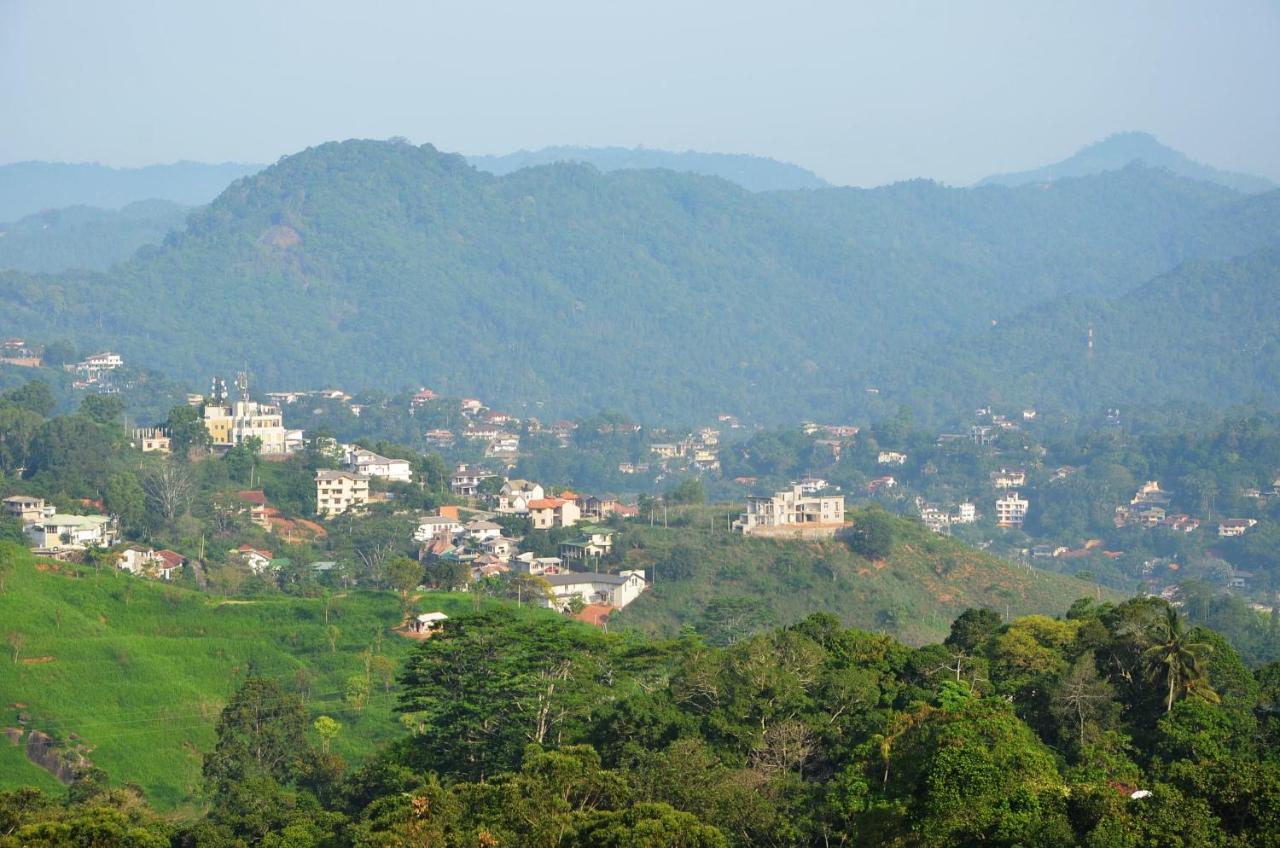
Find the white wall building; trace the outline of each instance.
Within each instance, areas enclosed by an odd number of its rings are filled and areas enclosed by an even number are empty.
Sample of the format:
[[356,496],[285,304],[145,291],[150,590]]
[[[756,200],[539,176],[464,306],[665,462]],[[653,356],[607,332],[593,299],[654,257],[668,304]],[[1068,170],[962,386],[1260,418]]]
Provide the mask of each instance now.
[[646,587],[644,570],[628,570],[615,575],[598,573],[565,572],[558,574],[544,574],[543,578],[550,586],[555,600],[546,602],[548,606],[565,609],[575,596],[585,604],[604,604],[621,609],[636,599]]
[[348,450],[345,459],[348,469],[370,477],[376,477],[396,482],[408,483],[412,481],[412,472],[410,462],[404,459],[394,459],[385,457],[368,450],[356,447]]
[[72,515],[55,513],[25,528],[34,545],[40,548],[59,548],[69,546],[94,547],[108,547],[114,543],[116,535],[113,521],[110,517],[101,515]]
[[1015,491],[1011,491],[995,501],[997,526],[1008,528],[1021,528],[1029,507],[1029,501],[1021,496]]
[[316,472],[317,503],[317,514],[328,518],[342,513],[350,509],[358,509],[369,502],[369,488],[368,477],[354,472],[323,469]]
[[789,490],[777,492],[770,496],[752,496],[747,498],[747,509],[733,525],[735,530],[744,534],[812,530],[828,530],[832,533],[844,524],[844,499],[843,495],[806,496],[799,485],[795,485]]

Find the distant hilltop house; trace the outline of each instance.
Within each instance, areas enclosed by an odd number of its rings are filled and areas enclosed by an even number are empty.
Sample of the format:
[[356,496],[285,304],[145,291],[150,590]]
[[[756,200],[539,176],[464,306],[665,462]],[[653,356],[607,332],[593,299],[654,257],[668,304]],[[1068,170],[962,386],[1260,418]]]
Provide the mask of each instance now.
[[412,481],[411,463],[407,460],[387,458],[367,449],[355,447],[348,450],[345,459],[345,463],[348,469],[368,477],[376,477],[396,482],[408,483]]
[[42,363],[43,350],[40,346],[30,345],[23,339],[12,338],[4,340],[0,348],[0,363],[22,367],[40,367]]
[[1029,501],[1021,497],[1017,491],[1009,491],[995,502],[997,526],[1004,528],[1021,528],[1029,508]]
[[435,632],[443,627],[444,622],[448,620],[448,616],[442,612],[431,612],[417,615],[410,623],[410,628],[414,633],[423,634]]
[[971,524],[976,522],[977,518],[976,506],[973,503],[965,501],[957,505],[951,520],[953,524]]
[[452,540],[453,536],[463,531],[463,525],[457,517],[451,516],[438,515],[425,517],[420,521],[414,533],[414,540],[420,542],[428,542],[440,538]]
[[885,465],[904,465],[908,458],[908,456],[905,452],[891,451],[880,451],[877,458],[878,464]]
[[873,495],[877,494],[882,491],[891,489],[897,487],[897,480],[892,476],[882,476],[873,479],[867,484],[866,489],[867,493]]
[[1026,485],[1027,475],[1025,468],[1015,467],[1009,468],[1003,467],[993,473],[991,478],[993,486],[998,489],[1007,489],[1020,488]]
[[646,587],[644,570],[627,570],[616,575],[591,572],[563,572],[556,574],[544,574],[542,578],[550,588],[550,597],[545,602],[547,607],[567,611],[575,598],[585,605],[606,605],[620,610],[639,597]]
[[150,428],[137,428],[132,431],[132,443],[145,453],[151,452],[170,453],[172,448],[171,438],[165,428],[154,427]]
[[1257,520],[1250,518],[1234,518],[1222,520],[1219,524],[1218,529],[1218,535],[1225,538],[1238,537],[1243,535],[1258,523]]
[[287,453],[287,436],[280,407],[249,400],[240,400],[230,406],[216,405],[205,405],[203,416],[205,426],[215,447],[226,448],[241,445],[249,438],[255,437],[261,441],[260,453],[264,455],[282,455]]
[[322,469],[316,472],[317,514],[326,517],[332,517],[348,511],[360,509],[369,503],[369,478],[365,475],[347,471]]
[[733,524],[733,529],[745,535],[829,537],[845,526],[843,495],[805,495],[799,485],[794,485],[788,490],[780,491],[768,496],[751,496],[747,498],[746,509]]

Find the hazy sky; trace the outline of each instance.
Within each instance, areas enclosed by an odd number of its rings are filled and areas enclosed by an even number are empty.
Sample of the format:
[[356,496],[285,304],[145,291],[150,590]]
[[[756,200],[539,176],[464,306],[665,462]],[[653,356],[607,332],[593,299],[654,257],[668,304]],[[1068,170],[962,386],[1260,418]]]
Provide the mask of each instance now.
[[1142,128],[1203,162],[1280,179],[1280,2],[1033,2],[750,2],[559,0],[372,2],[183,0],[0,0],[0,162],[40,159],[134,165],[181,160],[266,162],[329,139],[402,136],[464,153],[500,153],[555,144],[614,145],[752,153],[798,162],[834,182],[865,185],[924,175],[960,185],[987,174],[1045,164],[1113,131]]

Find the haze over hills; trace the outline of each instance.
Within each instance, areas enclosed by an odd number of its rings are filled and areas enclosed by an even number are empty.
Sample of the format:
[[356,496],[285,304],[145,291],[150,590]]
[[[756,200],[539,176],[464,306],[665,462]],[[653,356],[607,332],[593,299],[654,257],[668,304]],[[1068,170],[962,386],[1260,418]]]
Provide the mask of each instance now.
[[35,272],[53,272],[71,268],[102,270],[133,255],[142,245],[159,243],[171,231],[182,228],[191,208],[165,200],[134,201],[118,210],[84,206],[74,206],[44,211],[7,224],[0,223],[0,269],[13,269]]
[[[352,140],[308,149],[235,184],[189,220],[188,229],[103,274],[82,273],[0,275],[0,332],[117,348],[137,364],[158,365],[193,385],[251,363],[263,388],[418,386],[479,394],[500,404],[545,403],[539,415],[617,409],[656,423],[729,411],[765,422],[864,414],[876,403],[863,389],[875,385],[897,401],[923,405],[925,396],[959,396],[963,378],[990,360],[981,351],[993,320],[1002,323],[1064,296],[1099,298],[1129,291],[1189,259],[1230,259],[1280,242],[1275,197],[1245,198],[1226,188],[1139,166],[1042,187],[955,189],[920,180],[876,189],[751,193],[724,180],[662,170],[602,172],[565,162],[493,177],[429,145]],[[1208,383],[1190,376],[1162,386],[1168,398]],[[1030,353],[1012,349],[998,374],[1021,367]],[[939,361],[939,368],[912,374],[903,361]],[[1190,362],[1203,376],[1215,364]]]
[[78,205],[117,209],[141,200],[160,199],[187,206],[201,205],[210,202],[234,180],[260,170],[262,165],[234,163],[211,164],[186,161],[163,165],[154,165],[138,168],[116,168],[94,163],[21,162],[0,166],[0,221],[12,221],[46,210]]
[[1152,167],[1163,168],[1190,179],[1214,183],[1245,193],[1265,192],[1276,187],[1270,180],[1255,175],[1226,171],[1194,161],[1182,153],[1162,144],[1152,134],[1141,132],[1124,132],[1086,146],[1065,160],[1028,171],[993,175],[981,180],[978,185],[1003,185],[1010,186],[1052,182],[1067,178],[1087,176],[1122,169],[1136,162]]
[[467,156],[468,161],[482,170],[501,176],[523,168],[562,162],[579,162],[589,164],[606,173],[619,170],[662,169],[723,178],[752,191],[828,188],[828,183],[812,172],[797,165],[766,157],[692,151],[676,152],[643,148],[556,146],[532,151],[523,151],[497,156]]

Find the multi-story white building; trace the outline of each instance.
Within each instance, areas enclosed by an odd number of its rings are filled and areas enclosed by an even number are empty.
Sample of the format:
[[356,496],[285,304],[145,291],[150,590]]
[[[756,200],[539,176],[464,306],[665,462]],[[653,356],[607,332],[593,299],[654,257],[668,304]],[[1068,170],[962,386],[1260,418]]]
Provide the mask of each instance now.
[[348,469],[367,476],[408,483],[412,481],[412,472],[410,462],[404,459],[394,459],[385,457],[363,448],[353,447],[348,450],[345,460]]
[[247,438],[256,437],[261,441],[261,453],[267,455],[278,455],[287,453],[287,432],[284,427],[280,406],[241,399],[230,406],[206,405],[204,409],[204,423],[213,444],[219,447],[231,447],[241,445]]
[[1023,525],[1029,506],[1029,501],[1021,497],[1017,491],[1010,491],[995,501],[997,526],[1008,528],[1019,528]]
[[353,509],[359,509],[369,502],[369,478],[364,475],[347,471],[322,469],[316,472],[317,504],[317,513],[325,517],[331,517]]
[[1001,468],[992,475],[992,482],[994,487],[1000,489],[1008,489],[1019,488],[1026,485],[1026,471],[1022,468]]
[[957,505],[956,510],[952,517],[951,522],[955,524],[970,524],[976,522],[977,518],[976,507],[972,502],[963,502]]
[[16,495],[4,498],[3,505],[4,512],[21,522],[23,526],[39,522],[54,515],[56,509],[41,498],[22,495]]
[[844,495],[806,496],[798,483],[787,490],[777,492],[770,496],[752,496],[747,498],[747,509],[732,526],[735,530],[744,534],[786,534],[792,532],[812,533],[818,535],[833,535],[844,523]]

